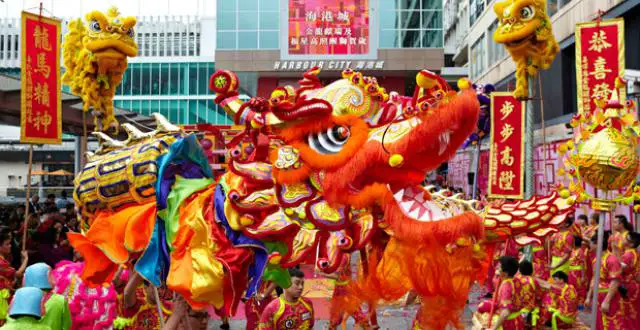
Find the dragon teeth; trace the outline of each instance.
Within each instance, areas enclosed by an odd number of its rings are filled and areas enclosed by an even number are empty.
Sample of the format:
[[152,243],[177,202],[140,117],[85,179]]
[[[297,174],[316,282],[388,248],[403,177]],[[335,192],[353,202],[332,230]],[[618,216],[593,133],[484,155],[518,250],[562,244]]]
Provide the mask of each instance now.
[[402,189],[400,190],[394,194],[394,199],[397,201],[401,201],[404,194],[404,189]]

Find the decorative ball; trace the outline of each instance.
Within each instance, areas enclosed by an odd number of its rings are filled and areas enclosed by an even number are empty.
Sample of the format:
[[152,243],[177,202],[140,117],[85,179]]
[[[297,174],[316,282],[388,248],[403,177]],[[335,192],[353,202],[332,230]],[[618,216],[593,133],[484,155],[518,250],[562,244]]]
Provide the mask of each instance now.
[[613,190],[625,187],[632,183],[635,179],[639,162],[638,157],[635,152],[636,142],[630,137],[626,136],[616,129],[611,127],[608,127],[593,135],[583,143],[577,154],[576,161],[576,165],[582,178],[588,183],[596,188],[604,190]]
[[211,149],[211,148],[213,145],[212,141],[209,139],[205,138],[201,140],[200,139],[200,144],[202,148],[206,150]]

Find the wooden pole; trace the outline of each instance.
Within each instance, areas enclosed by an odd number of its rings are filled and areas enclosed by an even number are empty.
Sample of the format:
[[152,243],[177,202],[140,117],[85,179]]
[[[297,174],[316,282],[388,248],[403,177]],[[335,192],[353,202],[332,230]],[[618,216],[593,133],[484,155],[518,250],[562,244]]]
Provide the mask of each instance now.
[[[30,207],[31,182],[32,165],[33,157],[33,145],[29,146],[28,162],[27,185],[25,207],[25,216],[23,226],[22,252],[26,250],[26,244],[28,227],[28,223],[30,215],[29,211]],[[34,210],[35,212],[35,205]]]
[[[598,300],[599,287],[600,275],[600,271],[602,263],[603,244],[604,234],[604,221],[598,226],[597,239],[597,246],[596,263],[593,277],[594,284],[593,288],[591,312],[591,321],[592,319],[591,329],[594,330],[596,329],[597,321],[597,312],[599,307]],[[610,210],[609,214],[611,218],[614,211]],[[609,193],[605,194],[605,198],[609,198]]]
[[161,328],[164,328],[165,324],[165,322],[162,310],[162,302],[160,299],[158,291],[158,289],[155,285],[153,286],[156,303],[157,308],[159,317],[161,324]]

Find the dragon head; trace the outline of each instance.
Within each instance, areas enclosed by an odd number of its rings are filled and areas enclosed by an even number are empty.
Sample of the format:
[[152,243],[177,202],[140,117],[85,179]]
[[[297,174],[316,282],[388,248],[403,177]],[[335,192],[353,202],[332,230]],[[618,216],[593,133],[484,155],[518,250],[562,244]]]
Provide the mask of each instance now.
[[[313,69],[305,73],[298,89],[288,86],[276,88],[269,99],[254,98],[245,103],[237,98],[237,77],[231,72],[219,71],[211,77],[211,87],[217,94],[217,100],[237,122],[251,130],[258,130],[273,137],[267,159],[262,160],[271,166],[260,174],[257,166],[246,167],[246,161],[231,161],[229,176],[240,175],[255,183],[275,182],[273,192],[276,196],[279,209],[262,220],[243,222],[250,225],[244,229],[248,234],[262,238],[272,235],[283,235],[292,239],[290,246],[300,250],[289,251],[284,266],[293,265],[320,246],[317,252],[318,266],[324,271],[333,271],[340,263],[340,254],[364,246],[379,225],[393,235],[409,239],[426,240],[442,232],[453,241],[462,234],[480,237],[483,223],[474,212],[465,212],[445,202],[432,201],[429,192],[421,186],[425,173],[436,168],[451,157],[475,127],[479,110],[477,95],[466,80],[461,93],[454,92],[443,79],[424,69],[415,77],[418,87],[412,97],[402,97],[379,86],[377,79],[346,69],[340,79],[323,87],[317,77],[319,70]],[[256,197],[249,193],[231,196],[233,179],[223,179],[227,187],[227,198],[242,201]],[[456,230],[450,231],[450,222],[455,223]],[[262,188],[253,191],[264,195]],[[272,172],[268,178],[265,171]]]
[[551,32],[551,23],[546,13],[546,0],[504,0],[498,2],[493,6],[499,21],[499,25],[494,34],[494,41],[505,44],[512,49],[525,47],[531,39],[536,38],[540,40],[548,37]]
[[121,61],[129,57],[136,57],[138,48],[134,40],[135,32],[134,28],[136,21],[136,17],[122,17],[116,8],[112,7],[107,11],[106,15],[99,11],[92,11],[85,16],[87,33],[83,41],[85,47],[100,59],[109,59]]

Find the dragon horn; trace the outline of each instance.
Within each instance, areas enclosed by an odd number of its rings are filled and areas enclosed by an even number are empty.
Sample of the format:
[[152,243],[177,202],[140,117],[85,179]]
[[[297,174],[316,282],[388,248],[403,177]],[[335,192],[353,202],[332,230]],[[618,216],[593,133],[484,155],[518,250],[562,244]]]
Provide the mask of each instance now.
[[128,123],[125,123],[121,125],[128,137],[128,140],[135,140],[140,139],[145,137],[144,133],[142,132],[134,126]]
[[92,133],[98,140],[100,148],[99,147],[98,153],[100,153],[109,149],[115,149],[125,147],[125,144],[121,141],[115,140],[110,137],[104,133],[102,132],[92,132]]
[[155,132],[158,133],[169,133],[180,132],[181,128],[169,122],[166,117],[165,117],[159,113],[153,113],[152,116],[154,117],[156,124],[156,128]]

